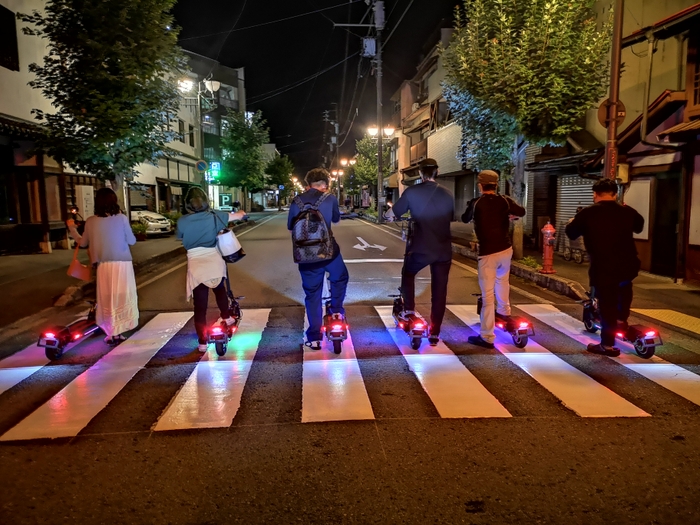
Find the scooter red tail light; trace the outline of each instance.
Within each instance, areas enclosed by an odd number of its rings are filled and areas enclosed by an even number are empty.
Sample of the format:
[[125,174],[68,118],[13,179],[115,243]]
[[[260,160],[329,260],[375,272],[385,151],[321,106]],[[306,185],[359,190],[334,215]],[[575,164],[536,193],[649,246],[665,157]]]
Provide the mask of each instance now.
[[73,336],[73,340],[77,340],[81,338],[82,336],[82,334],[81,333],[77,333]]
[[525,322],[521,322],[519,325],[520,330],[521,329],[524,329],[529,327],[529,323]]
[[621,339],[624,338],[624,334],[621,332],[617,332],[616,335],[616,337]]
[[336,324],[332,326],[332,330],[335,331],[341,331],[343,330],[343,326],[339,324]]
[[47,339],[53,339],[55,338],[55,334],[52,332],[48,332],[44,334],[44,337]]
[[422,329],[424,328],[424,324],[420,322],[418,322],[413,326],[417,329]]
[[654,331],[649,331],[645,333],[646,337],[654,337],[656,336],[656,332]]
[[223,331],[221,327],[220,326],[216,326],[212,328],[212,334],[217,335],[219,335],[223,333]]

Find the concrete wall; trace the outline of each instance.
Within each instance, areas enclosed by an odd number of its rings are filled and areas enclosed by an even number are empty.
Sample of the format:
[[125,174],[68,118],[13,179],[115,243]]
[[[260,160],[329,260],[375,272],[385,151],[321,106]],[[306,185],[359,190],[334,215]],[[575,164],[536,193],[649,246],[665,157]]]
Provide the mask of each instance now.
[[[20,71],[12,71],[0,66],[0,113],[26,121],[35,122],[34,118],[31,114],[31,110],[35,108],[51,112],[50,102],[44,98],[40,90],[30,88],[27,84],[36,77],[27,70],[30,63],[42,64],[47,50],[44,40],[37,37],[24,35],[21,30],[25,24],[16,19]],[[37,0],[0,0],[0,4],[16,14],[18,12],[29,14],[34,10],[43,11],[44,2]]]
[[[643,112],[644,92],[646,88],[648,69],[648,44],[643,42],[622,50],[622,62],[624,66],[620,82],[620,99],[625,105],[628,114],[619,129],[623,129]],[[650,94],[650,103],[666,89],[677,90],[685,90],[685,64],[687,48],[687,42],[672,38],[658,42],[653,62],[653,73]],[[628,0],[625,4],[623,38],[642,28],[650,26],[675,13],[695,4],[697,0]],[[601,142],[605,143],[606,129],[598,123],[597,108],[586,112],[586,128]],[[595,9],[601,19],[609,15],[610,1],[605,0],[596,2]]]

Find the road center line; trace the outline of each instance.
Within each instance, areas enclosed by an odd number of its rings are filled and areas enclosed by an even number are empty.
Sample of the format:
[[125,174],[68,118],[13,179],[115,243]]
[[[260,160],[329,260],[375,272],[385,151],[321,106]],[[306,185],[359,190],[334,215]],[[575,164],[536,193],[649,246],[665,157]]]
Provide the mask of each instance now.
[[344,259],[345,264],[370,263],[404,263],[403,259],[390,259],[386,258],[382,259],[378,258],[379,259]]

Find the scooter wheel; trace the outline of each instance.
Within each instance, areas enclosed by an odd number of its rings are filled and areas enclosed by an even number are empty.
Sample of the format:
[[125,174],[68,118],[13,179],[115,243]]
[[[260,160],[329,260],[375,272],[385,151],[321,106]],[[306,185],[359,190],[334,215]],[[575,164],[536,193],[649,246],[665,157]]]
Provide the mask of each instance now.
[[342,341],[338,340],[334,340],[333,343],[333,350],[335,354],[340,354],[342,349]]
[[641,357],[645,359],[650,359],[655,353],[655,347],[645,347],[641,340],[634,343],[635,352]]
[[567,247],[567,248],[564,249],[563,257],[566,261],[570,261],[572,257],[572,253],[571,249]]
[[573,257],[574,261],[578,264],[582,264],[584,259],[583,254],[580,250],[577,250],[573,252]]
[[513,344],[518,348],[523,348],[527,345],[528,341],[529,340],[527,335],[513,335],[512,338]]
[[422,338],[416,337],[415,337],[411,339],[411,347],[413,350],[417,350],[420,348],[422,340]]
[[218,356],[223,356],[225,355],[227,350],[227,346],[225,343],[221,342],[216,342],[215,345],[215,349]]
[[63,352],[63,348],[50,348],[46,347],[45,349],[45,353],[46,357],[50,360],[56,360],[62,357]]
[[592,333],[596,333],[598,330],[591,319],[589,318],[590,317],[584,316],[584,327],[587,332]]

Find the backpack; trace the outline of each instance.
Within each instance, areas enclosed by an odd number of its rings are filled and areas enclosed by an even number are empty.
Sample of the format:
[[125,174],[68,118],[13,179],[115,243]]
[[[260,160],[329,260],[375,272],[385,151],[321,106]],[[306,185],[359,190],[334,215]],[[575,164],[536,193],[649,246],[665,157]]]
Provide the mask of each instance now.
[[294,262],[306,264],[326,261],[330,261],[335,256],[335,245],[332,233],[319,209],[320,204],[331,194],[323,193],[314,204],[305,204],[298,195],[293,201],[301,211],[293,220],[291,233],[292,237]]

